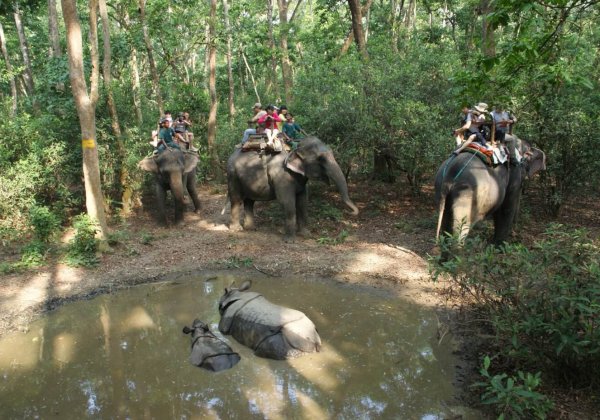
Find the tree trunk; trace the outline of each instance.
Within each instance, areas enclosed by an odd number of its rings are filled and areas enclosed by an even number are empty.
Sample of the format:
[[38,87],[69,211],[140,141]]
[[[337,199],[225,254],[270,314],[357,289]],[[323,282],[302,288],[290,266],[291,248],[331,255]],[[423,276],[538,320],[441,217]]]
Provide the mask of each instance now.
[[222,0],[223,6],[224,22],[225,26],[225,30],[227,34],[227,65],[229,88],[229,93],[228,100],[230,121],[233,123],[233,119],[235,115],[234,94],[234,82],[232,66],[232,37],[230,24],[229,19],[229,9],[228,0]]
[[118,190],[120,193],[121,211],[123,215],[128,215],[131,211],[131,202],[132,192],[128,182],[129,175],[125,164],[126,158],[126,152],[124,144],[116,106],[114,99],[112,81],[112,70],[111,66],[112,54],[110,38],[110,25],[107,7],[106,0],[99,0],[99,9],[101,18],[103,33],[103,75],[104,83],[107,95],[107,104],[111,118],[111,125],[116,139],[117,149],[117,166],[116,171],[119,178]]
[[495,56],[495,45],[494,28],[487,19],[487,15],[493,12],[493,6],[491,0],[481,0],[480,10],[482,17],[482,51],[483,55],[487,57],[491,57]]
[[[60,42],[58,26],[58,22],[56,4],[56,0],[48,0],[48,20],[49,34],[51,46],[51,57],[56,59],[62,57],[62,52],[60,46]],[[56,84],[56,89],[59,91],[64,91],[64,84],[60,82]]]
[[139,6],[140,20],[142,27],[143,37],[147,52],[149,65],[155,93],[160,114],[162,115],[164,111],[163,101],[160,86],[160,82],[153,55],[153,51],[152,40],[150,39],[149,32],[145,17],[145,8],[146,0],[139,0]]
[[368,59],[368,56],[362,24],[362,12],[359,0],[348,0],[352,21],[353,35],[358,48],[361,55],[364,59]]
[[2,24],[0,23],[0,46],[6,65],[7,72],[9,73],[12,100],[11,113],[11,117],[15,118],[17,111],[17,89],[15,77],[8,53],[5,36]]
[[[131,78],[133,101],[137,124],[141,126],[143,122],[143,118],[140,94],[141,96],[140,80],[137,55],[137,48],[135,47],[135,43],[131,42],[131,49],[129,65],[132,77]],[[131,24],[128,12],[125,9],[123,23],[127,31],[131,31]]]
[[276,50],[273,29],[273,0],[267,0],[267,10],[268,32],[268,48],[270,52],[270,61],[271,65],[270,72],[265,79],[265,88],[267,95],[279,96],[277,78],[277,65]]
[[[67,47],[69,62],[71,87],[81,127],[83,156],[83,168],[86,196],[86,206],[88,215],[99,223],[98,235],[101,240],[105,240],[107,235],[107,224],[104,210],[101,186],[98,153],[96,142],[95,103],[93,98],[97,98],[97,93],[92,92],[88,95],[83,62],[82,34],[76,7],[75,0],[61,0],[67,35]],[[97,4],[94,0],[90,0],[90,21],[92,28],[96,22],[93,18]],[[92,87],[97,88],[97,83],[92,83]],[[89,31],[93,35],[96,31]],[[96,68],[99,63],[95,62]]]
[[25,83],[26,91],[28,96],[32,96],[34,92],[34,83],[33,76],[29,54],[29,50],[22,23],[21,14],[18,4],[15,6],[14,19],[18,35],[21,52],[25,68],[23,75]]
[[[243,51],[242,52],[242,57],[245,64],[246,68],[249,73],[252,82],[256,97],[258,102],[262,102],[261,101],[258,91],[256,82],[252,71],[249,65],[245,55]],[[241,45],[240,48],[241,50]]]
[[209,33],[208,45],[209,51],[209,84],[210,106],[208,120],[207,134],[208,142],[208,149],[211,163],[211,167],[213,178],[218,182],[222,182],[222,172],[220,168],[216,147],[216,123],[218,104],[216,88],[216,22],[216,14],[217,0],[210,0]]
[[398,7],[397,0],[392,0],[391,3],[390,24],[391,34],[391,45],[393,53],[397,54],[399,52],[398,47],[398,41],[397,12]]
[[293,101],[293,80],[292,69],[289,57],[288,46],[288,42],[289,24],[287,16],[288,10],[288,4],[287,0],[278,0],[280,23],[280,44],[282,67],[282,74],[284,85],[284,92],[287,104],[291,104]]

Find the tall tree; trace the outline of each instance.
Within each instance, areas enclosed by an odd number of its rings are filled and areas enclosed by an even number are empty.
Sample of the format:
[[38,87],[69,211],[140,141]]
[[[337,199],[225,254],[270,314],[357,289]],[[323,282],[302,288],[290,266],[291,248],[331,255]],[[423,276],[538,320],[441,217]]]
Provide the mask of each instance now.
[[162,115],[164,112],[163,100],[160,85],[158,72],[155,64],[153,50],[152,41],[149,35],[148,25],[147,25],[145,12],[146,0],[139,0],[139,8],[140,22],[142,27],[143,37],[147,52],[148,58],[148,62],[150,69],[153,85],[160,114]]
[[287,103],[291,104],[293,100],[292,94],[293,88],[293,79],[291,62],[289,58],[288,43],[289,24],[288,19],[288,0],[278,0],[279,15],[280,23],[279,42],[280,40],[280,50],[282,66],[282,75],[284,87],[284,91]]
[[[342,55],[346,54],[348,50],[354,41],[355,40],[354,33],[354,27],[352,26],[342,46],[341,51],[341,55]],[[361,11],[361,15],[363,15],[367,14],[372,4],[373,0],[367,0],[367,3],[362,7]],[[396,42],[397,44],[397,40],[396,38]],[[365,42],[366,44],[366,39]]]
[[15,77],[9,55],[8,54],[8,50],[6,44],[6,40],[3,27],[0,21],[0,46],[4,58],[7,71],[9,73],[12,102],[11,111],[11,117],[16,116],[17,108],[17,90]]
[[270,53],[271,69],[270,73],[266,79],[266,88],[267,94],[271,94],[273,91],[273,85],[275,88],[274,96],[279,96],[277,79],[277,59],[276,54],[273,25],[273,0],[267,0],[267,10],[268,32],[268,46]]
[[[67,48],[69,63],[71,87],[80,123],[82,142],[83,169],[86,197],[86,207],[88,215],[98,222],[99,229],[98,236],[104,241],[107,236],[107,224],[104,209],[104,203],[101,186],[97,143],[96,136],[95,108],[98,97],[98,70],[92,70],[92,79],[89,95],[86,82],[83,61],[82,33],[76,6],[76,0],[61,0],[62,10],[67,36]],[[97,0],[90,0],[90,36],[92,68],[98,69],[97,37]]]
[[492,24],[488,18],[488,14],[493,13],[493,7],[492,0],[481,0],[480,7],[480,12],[482,15],[482,53],[487,57],[493,57],[495,54],[495,42],[494,29]]
[[362,9],[359,0],[348,0],[351,15],[352,23],[352,28],[355,42],[361,55],[364,59],[368,59],[368,53],[366,47],[364,32],[362,24]]
[[216,148],[216,130],[218,103],[216,88],[216,22],[216,16],[217,0],[210,0],[209,28],[208,45],[209,88],[210,102],[210,106],[208,119],[207,136],[208,148],[211,164],[214,179],[221,183],[222,180],[222,172],[220,168],[218,156]]
[[[50,42],[51,48],[50,50],[52,58],[58,58],[62,57],[62,51],[60,46],[60,42],[58,25],[58,21],[56,5],[56,0],[48,0],[48,23]],[[64,89],[64,84],[60,81],[56,86],[56,90],[63,91]]]
[[223,10],[225,29],[227,36],[227,52],[226,52],[229,89],[228,101],[230,121],[232,121],[236,111],[234,101],[234,84],[232,64],[232,36],[230,23],[229,18],[229,7],[228,0],[222,0],[223,6]]
[[110,24],[106,2],[106,0],[98,0],[99,10],[102,24],[103,40],[103,63],[102,70],[107,99],[107,104],[111,118],[111,125],[116,139],[117,147],[117,171],[119,179],[119,190],[121,193],[122,212],[125,216],[130,213],[132,192],[128,182],[128,172],[125,164],[126,152],[122,136],[117,109],[114,98],[112,76],[112,53],[110,37]]
[[25,67],[23,75],[27,95],[32,96],[34,93],[34,82],[32,68],[30,58],[29,49],[22,21],[21,11],[17,2],[14,11],[14,19],[19,41],[23,62]]

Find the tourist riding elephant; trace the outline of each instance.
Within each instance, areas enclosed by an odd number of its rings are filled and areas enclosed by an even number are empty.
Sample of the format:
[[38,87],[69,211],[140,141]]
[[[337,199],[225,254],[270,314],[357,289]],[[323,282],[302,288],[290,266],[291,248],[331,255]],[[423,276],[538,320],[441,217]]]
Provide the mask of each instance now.
[[165,209],[166,195],[167,190],[171,190],[175,206],[175,223],[177,224],[183,221],[184,199],[185,189],[188,192],[194,204],[195,212],[199,212],[200,208],[200,203],[196,189],[196,168],[199,158],[197,153],[183,151],[178,149],[169,148],[156,155],[146,158],[139,162],[138,166],[144,170],[155,174],[156,200],[158,212],[158,218],[160,223],[166,225],[167,221]]
[[257,356],[279,360],[296,357],[306,353],[317,352],[321,349],[321,339],[312,321],[303,312],[273,304],[261,295],[247,290],[251,287],[251,281],[246,281],[238,288],[226,288],[218,306],[221,317],[219,325],[219,331],[224,334],[231,335],[240,343],[252,349]]
[[231,204],[231,230],[241,230],[240,217],[242,202],[244,206],[244,229],[249,230],[254,228],[253,210],[255,201],[268,201],[276,199],[282,204],[285,214],[285,241],[290,242],[294,240],[296,232],[306,236],[307,204],[307,193],[306,184],[309,179],[319,179],[327,182],[331,179],[340,193],[344,203],[352,210],[352,214],[357,215],[359,211],[355,204],[349,198],[346,180],[329,147],[316,137],[311,136],[303,139],[297,149],[289,153],[284,151],[277,154],[260,154],[254,151],[244,152],[239,148],[230,156],[227,167],[228,183],[228,193]]
[[499,244],[507,240],[519,209],[522,182],[526,176],[531,177],[537,172],[545,169],[545,154],[541,150],[534,148],[528,143],[511,135],[507,135],[505,141],[511,157],[509,162],[493,166],[489,166],[471,153],[462,153],[456,156],[452,156],[442,164],[435,177],[435,198],[439,211],[439,216],[436,237],[441,233],[458,233],[461,241],[465,238],[474,224],[488,217],[494,217],[494,243]]

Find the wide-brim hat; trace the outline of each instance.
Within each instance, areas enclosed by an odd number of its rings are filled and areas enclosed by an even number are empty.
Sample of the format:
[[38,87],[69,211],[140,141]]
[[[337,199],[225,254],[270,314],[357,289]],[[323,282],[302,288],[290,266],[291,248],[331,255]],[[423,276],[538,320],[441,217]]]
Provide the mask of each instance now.
[[254,108],[262,108],[262,104],[258,102],[254,104],[253,107]]
[[480,112],[486,112],[488,107],[488,104],[484,103],[478,103],[478,104],[474,106],[474,109]]

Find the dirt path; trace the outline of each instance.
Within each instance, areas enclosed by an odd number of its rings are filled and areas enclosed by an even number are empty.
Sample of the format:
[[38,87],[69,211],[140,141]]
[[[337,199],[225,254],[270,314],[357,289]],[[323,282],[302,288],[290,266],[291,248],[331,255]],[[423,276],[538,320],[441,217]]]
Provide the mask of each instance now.
[[282,242],[282,217],[277,203],[256,203],[257,230],[252,232],[230,232],[227,227],[230,214],[220,215],[225,200],[224,187],[202,187],[200,195],[203,206],[201,214],[186,213],[185,224],[179,227],[160,228],[155,225],[152,214],[143,212],[133,216],[120,226],[112,226],[119,240],[110,253],[104,254],[99,267],[91,269],[72,268],[60,263],[52,263],[38,270],[5,277],[0,283],[0,335],[11,330],[25,328],[32,318],[67,301],[114,290],[139,283],[156,281],[194,271],[235,270],[253,271],[285,280],[286,276],[332,278],[340,281],[388,288],[391,292],[426,305],[437,305],[442,302],[428,276],[426,253],[432,246],[435,218],[432,205],[417,211],[413,197],[386,192],[388,185],[372,191],[362,186],[351,186],[351,193],[362,214],[355,218],[341,211],[342,205],[337,194],[324,186],[311,190],[310,220],[311,238],[299,238],[292,245]]

